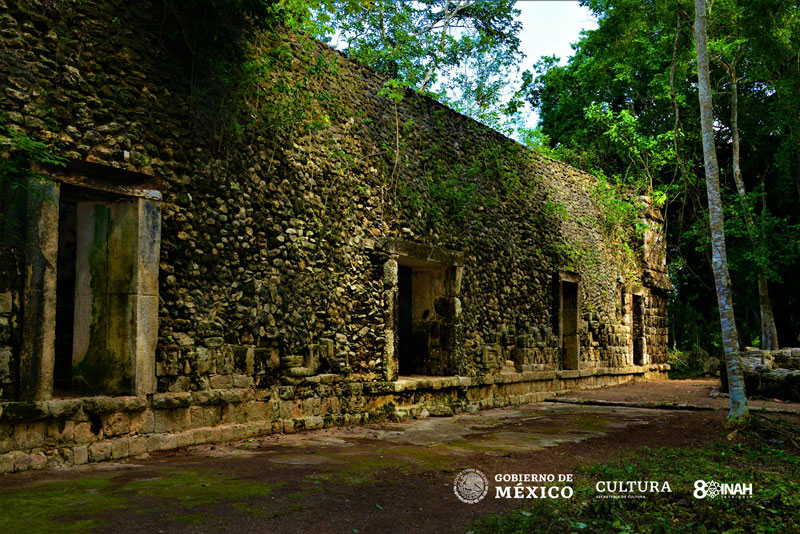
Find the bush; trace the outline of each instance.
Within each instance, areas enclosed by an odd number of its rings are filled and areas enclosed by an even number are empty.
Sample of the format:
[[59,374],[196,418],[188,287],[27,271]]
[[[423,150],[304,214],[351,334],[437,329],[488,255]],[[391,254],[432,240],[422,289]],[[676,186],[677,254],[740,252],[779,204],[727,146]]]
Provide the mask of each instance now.
[[668,356],[668,362],[671,367],[669,374],[670,379],[682,379],[699,377],[704,375],[704,365],[706,361],[710,356],[703,348],[695,346],[691,351],[670,350]]

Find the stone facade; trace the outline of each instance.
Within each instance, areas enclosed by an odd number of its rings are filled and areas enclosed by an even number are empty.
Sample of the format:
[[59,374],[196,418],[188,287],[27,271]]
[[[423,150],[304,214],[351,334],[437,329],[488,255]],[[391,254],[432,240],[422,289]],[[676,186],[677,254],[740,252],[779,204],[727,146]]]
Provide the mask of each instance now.
[[321,44],[282,34],[252,36],[251,57],[281,58],[250,89],[234,107],[252,109],[250,123],[235,122],[226,99],[199,88],[213,86],[213,78],[182,76],[180,60],[158,32],[163,9],[111,6],[98,2],[41,4],[0,0],[0,31],[5,53],[0,60],[0,105],[11,127],[50,144],[71,163],[67,168],[41,166],[52,181],[30,184],[44,191],[5,209],[10,213],[26,205],[25,236],[4,236],[0,265],[0,471],[114,459],[150,451],[271,432],[483,408],[539,400],[554,391],[614,384],[666,371],[666,272],[660,214],[640,198],[643,235],[615,225],[605,213],[596,178],[533,152],[424,96],[406,93],[399,102],[382,96],[385,80]]

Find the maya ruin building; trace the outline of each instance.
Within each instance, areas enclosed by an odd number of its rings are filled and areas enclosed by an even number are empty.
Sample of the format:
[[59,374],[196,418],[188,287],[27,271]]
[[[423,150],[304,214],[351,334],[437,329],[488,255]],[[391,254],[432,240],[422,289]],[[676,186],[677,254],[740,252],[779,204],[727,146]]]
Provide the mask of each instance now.
[[322,43],[292,34],[258,33],[229,52],[248,66],[224,77],[160,31],[161,13],[147,9],[127,10],[92,1],[71,3],[56,14],[19,0],[1,0],[0,110],[5,131],[52,146],[54,161],[33,160],[24,187],[2,190],[5,220],[0,248],[0,471],[84,464],[202,443],[376,420],[443,415],[542,400],[553,392],[610,385],[667,373],[667,277],[661,212],[641,196],[635,224],[616,219],[610,195],[597,178],[533,151],[428,97],[408,91],[387,95],[386,79]]

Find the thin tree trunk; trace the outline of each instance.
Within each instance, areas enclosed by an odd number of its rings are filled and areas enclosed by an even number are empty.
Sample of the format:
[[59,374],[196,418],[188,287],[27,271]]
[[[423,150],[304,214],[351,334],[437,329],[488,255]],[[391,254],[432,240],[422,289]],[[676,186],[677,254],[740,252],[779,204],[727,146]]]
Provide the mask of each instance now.
[[[762,340],[762,349],[777,350],[779,346],[777,331],[766,278],[764,276],[763,285],[763,289],[761,286],[762,282],[759,277],[759,298],[765,297],[766,305],[761,304],[762,313],[761,317],[762,321],[762,332],[772,332],[774,335],[767,344]],[[767,211],[766,188],[764,173],[760,177],[762,199],[761,197],[762,207],[761,214],[762,218],[766,217]],[[761,233],[761,242],[765,244],[766,240],[762,226]],[[766,315],[762,312],[765,310],[769,313]],[[768,321],[766,327],[763,321]]]
[[[741,170],[740,161],[740,141],[738,127],[738,78],[736,73],[735,64],[731,63],[727,68],[731,81],[731,122],[733,153],[733,169],[734,179],[741,203],[750,240],[754,250],[759,256],[763,256],[766,252],[762,241],[758,239],[754,222],[749,210],[746,199],[746,189]],[[768,282],[764,267],[758,266],[757,278],[760,314],[761,334],[761,349],[774,350],[778,349],[778,337],[768,290]]]
[[695,21],[694,28],[698,68],[698,86],[702,139],[712,245],[712,268],[715,281],[728,379],[730,399],[730,410],[727,421],[732,424],[744,424],[749,415],[745,393],[743,375],[733,308],[731,285],[727,264],[725,243],[724,222],[719,182],[719,171],[716,153],[713,123],[713,112],[708,53],[706,22],[706,0],[695,0]]

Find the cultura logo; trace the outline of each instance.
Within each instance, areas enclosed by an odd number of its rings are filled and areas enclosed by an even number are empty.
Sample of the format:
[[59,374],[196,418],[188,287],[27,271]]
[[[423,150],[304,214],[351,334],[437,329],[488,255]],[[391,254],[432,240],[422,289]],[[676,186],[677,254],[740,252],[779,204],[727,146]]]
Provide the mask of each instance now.
[[746,484],[739,483],[733,484],[722,483],[715,481],[696,480],[694,484],[694,489],[693,496],[697,499],[704,499],[706,498],[713,499],[719,496],[723,498],[739,498],[752,497],[753,490],[752,483]]

